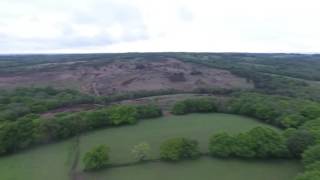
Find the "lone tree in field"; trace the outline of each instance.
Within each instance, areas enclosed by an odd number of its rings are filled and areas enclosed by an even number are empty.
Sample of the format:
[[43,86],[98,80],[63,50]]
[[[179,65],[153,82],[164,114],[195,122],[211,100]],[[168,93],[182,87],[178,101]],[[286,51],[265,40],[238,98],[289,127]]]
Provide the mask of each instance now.
[[150,150],[150,147],[148,143],[143,142],[141,143],[140,143],[134,146],[132,150],[132,152],[137,160],[139,161],[143,161],[147,159],[148,154]]
[[109,147],[108,147],[105,145],[100,145],[94,148],[90,151],[85,154],[83,161],[85,165],[85,170],[96,170],[104,167],[108,164],[109,158]]

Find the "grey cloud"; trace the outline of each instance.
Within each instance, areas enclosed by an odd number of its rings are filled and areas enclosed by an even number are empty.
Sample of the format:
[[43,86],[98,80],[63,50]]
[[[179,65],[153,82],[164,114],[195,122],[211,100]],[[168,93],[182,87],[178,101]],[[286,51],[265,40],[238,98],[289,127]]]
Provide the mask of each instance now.
[[[127,42],[139,40],[144,40],[148,38],[145,25],[144,25],[142,17],[139,11],[135,8],[127,4],[122,4],[114,2],[108,2],[94,1],[95,3],[84,10],[78,9],[71,9],[68,13],[69,17],[71,17],[71,21],[63,24],[59,24],[57,28],[61,29],[62,33],[62,36],[52,39],[40,38],[19,38],[4,34],[0,35],[0,51],[11,50],[15,48],[19,50],[35,50],[44,49],[49,50],[53,49],[74,48],[78,48],[96,46],[107,46],[122,42]],[[124,31],[123,36],[116,39],[112,38],[110,34],[103,32],[93,37],[87,37],[77,36],[76,30],[72,26],[79,25],[95,26],[102,29],[107,29],[117,24],[121,26]]]

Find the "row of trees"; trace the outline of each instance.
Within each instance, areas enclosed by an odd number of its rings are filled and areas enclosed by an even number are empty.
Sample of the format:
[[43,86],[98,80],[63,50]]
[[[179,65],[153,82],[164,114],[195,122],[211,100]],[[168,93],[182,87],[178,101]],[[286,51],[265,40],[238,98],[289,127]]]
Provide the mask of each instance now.
[[134,124],[140,119],[152,118],[161,116],[162,112],[158,107],[150,105],[148,106],[139,106],[117,105],[97,110],[77,113],[61,113],[50,119],[43,119],[36,115],[25,117],[18,121],[3,123],[0,127],[0,154],[12,153],[20,149],[23,149],[33,144],[45,143],[59,140],[74,136],[86,131],[98,128],[116,126],[127,124]]

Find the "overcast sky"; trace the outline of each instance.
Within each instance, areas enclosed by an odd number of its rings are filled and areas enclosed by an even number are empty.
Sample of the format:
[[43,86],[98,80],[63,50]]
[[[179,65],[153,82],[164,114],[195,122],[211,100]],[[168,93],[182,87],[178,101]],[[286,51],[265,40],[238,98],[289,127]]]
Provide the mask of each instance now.
[[180,0],[52,0],[0,0],[0,53],[74,53],[97,52],[122,52],[179,51],[210,52],[320,52],[320,0]]

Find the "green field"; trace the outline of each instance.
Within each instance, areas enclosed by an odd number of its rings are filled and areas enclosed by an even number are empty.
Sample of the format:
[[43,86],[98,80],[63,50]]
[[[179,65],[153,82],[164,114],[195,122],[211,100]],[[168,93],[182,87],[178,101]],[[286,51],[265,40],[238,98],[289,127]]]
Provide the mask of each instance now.
[[[23,180],[27,179],[38,180],[58,180],[70,179],[69,174],[72,164],[75,160],[75,152],[78,147],[81,155],[75,170],[82,172],[83,166],[81,162],[84,153],[94,146],[102,144],[106,144],[111,147],[110,157],[111,163],[125,163],[134,161],[132,154],[130,152],[134,144],[142,142],[146,142],[150,144],[151,148],[151,158],[158,158],[158,153],[159,145],[163,140],[174,137],[188,137],[199,140],[201,151],[206,152],[209,137],[214,133],[226,131],[235,133],[248,130],[257,126],[264,126],[271,127],[256,120],[242,116],[223,114],[193,114],[182,116],[171,116],[148,120],[141,121],[136,125],[103,129],[85,134],[80,137],[80,142],[76,148],[73,140],[42,146],[10,156],[0,158],[0,179],[11,180]],[[160,179],[167,179],[170,174],[177,179],[186,173],[189,179],[211,179],[216,178],[221,180],[226,179],[230,180],[241,179],[251,180],[262,179],[288,180],[291,179],[301,168],[299,163],[295,161],[258,161],[252,162],[236,160],[220,160],[209,158],[202,158],[199,160],[191,161],[187,161],[175,164],[163,163],[159,162],[127,167],[102,170],[97,173],[79,173],[85,179],[112,179],[116,180],[135,179]]]

